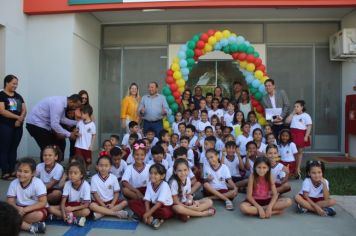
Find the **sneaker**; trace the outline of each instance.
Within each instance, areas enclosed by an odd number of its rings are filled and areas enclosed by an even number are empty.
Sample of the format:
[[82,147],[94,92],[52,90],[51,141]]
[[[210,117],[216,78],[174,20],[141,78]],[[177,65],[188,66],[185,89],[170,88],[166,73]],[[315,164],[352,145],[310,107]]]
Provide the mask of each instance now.
[[297,204],[297,213],[298,213],[302,214],[307,212],[307,209],[302,207],[300,204]]
[[75,220],[75,224],[76,224],[81,227],[83,227],[84,226],[86,221],[86,217],[78,217],[80,218]]
[[335,216],[336,214],[336,212],[334,208],[332,207],[327,207],[323,208],[323,209],[328,216]]
[[94,220],[97,220],[103,217],[103,215],[99,213],[94,212],[93,215]]
[[66,221],[68,224],[72,224],[73,223],[75,219],[74,220],[74,216],[72,212],[71,212],[67,214]]
[[36,222],[38,223],[33,223],[30,228],[30,233],[34,234],[39,233],[44,234],[46,230],[46,226],[45,222]]
[[158,219],[153,219],[151,223],[151,226],[155,229],[157,230],[157,228],[158,230],[161,225],[161,221]]
[[116,211],[116,216],[120,219],[128,219],[129,217],[129,215],[127,211],[121,210],[117,212]]

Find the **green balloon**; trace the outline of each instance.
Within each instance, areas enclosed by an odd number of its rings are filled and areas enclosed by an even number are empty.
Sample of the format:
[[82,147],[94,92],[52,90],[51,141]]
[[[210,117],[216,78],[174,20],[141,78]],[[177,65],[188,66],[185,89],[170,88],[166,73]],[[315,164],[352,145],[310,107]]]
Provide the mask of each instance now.
[[246,52],[248,47],[244,44],[241,44],[240,46],[241,52]]
[[193,66],[190,66],[186,67],[190,70],[188,71],[191,72],[193,68]]
[[187,60],[188,68],[193,66],[194,64],[195,66],[195,60],[192,58],[188,58]]
[[162,91],[163,93],[166,97],[170,95],[171,95],[171,91],[169,87],[168,86],[164,86],[166,87],[163,87]]
[[223,48],[224,53],[229,54],[230,52],[230,48],[228,44],[227,46]]
[[235,44],[231,44],[230,47],[231,52],[237,52],[238,50],[238,46],[235,42]]
[[187,58],[192,58],[194,55],[194,51],[190,49],[187,49],[186,54]]
[[253,54],[255,58],[259,58],[260,57],[259,53],[255,51]]
[[258,90],[254,95],[254,96],[259,102],[261,100],[263,96],[262,93],[261,94]]
[[[194,49],[196,45],[197,44],[193,41],[189,41],[187,45],[189,49]],[[193,52],[193,54],[194,54],[194,53]]]
[[254,52],[254,48],[251,46],[249,46],[246,51],[248,54],[253,54]]
[[166,99],[168,103],[169,104],[173,104],[175,101],[174,97],[171,95],[170,95],[166,97]]
[[173,113],[176,113],[177,112],[179,108],[178,104],[174,102],[175,103],[170,104],[170,107]]
[[196,43],[198,40],[199,42],[200,36],[197,34],[192,37],[192,41],[194,41]]
[[254,95],[257,91],[257,89],[253,87],[251,88],[250,86],[250,93]]

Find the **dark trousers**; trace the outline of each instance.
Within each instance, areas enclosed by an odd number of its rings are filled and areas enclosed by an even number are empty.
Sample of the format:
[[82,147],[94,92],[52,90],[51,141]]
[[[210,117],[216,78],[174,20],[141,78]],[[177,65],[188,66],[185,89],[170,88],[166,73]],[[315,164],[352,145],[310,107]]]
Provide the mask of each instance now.
[[158,139],[159,135],[159,133],[162,129],[163,131],[163,120],[161,119],[162,120],[152,121],[154,122],[145,120],[144,121],[143,127],[145,136],[147,131],[149,129],[153,129],[155,131],[155,135]]
[[[40,127],[30,124],[26,124],[26,127],[31,136],[34,138],[37,144],[40,148],[41,149],[40,158],[41,162],[43,161],[42,154],[43,149],[47,146],[52,145],[57,145],[64,154],[66,144],[66,140],[57,138],[52,132]],[[62,161],[63,160],[58,160],[58,162]]]
[[2,175],[14,172],[17,158],[17,149],[22,137],[23,132],[23,128],[22,126],[18,127],[13,127],[9,125],[4,124],[0,124],[0,164],[2,171]]

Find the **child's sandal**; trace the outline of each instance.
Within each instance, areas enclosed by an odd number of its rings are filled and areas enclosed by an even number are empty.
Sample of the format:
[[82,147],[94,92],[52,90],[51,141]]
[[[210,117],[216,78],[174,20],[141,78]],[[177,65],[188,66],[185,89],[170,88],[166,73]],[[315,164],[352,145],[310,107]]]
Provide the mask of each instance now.
[[216,209],[214,208],[210,208],[206,211],[208,211],[208,216],[214,216],[216,213]]
[[228,200],[226,201],[225,202],[225,206],[226,210],[227,210],[231,211],[235,209],[234,208],[232,201]]
[[161,221],[158,219],[154,218],[151,223],[150,225],[155,229],[157,230],[157,228],[158,230],[161,224]]

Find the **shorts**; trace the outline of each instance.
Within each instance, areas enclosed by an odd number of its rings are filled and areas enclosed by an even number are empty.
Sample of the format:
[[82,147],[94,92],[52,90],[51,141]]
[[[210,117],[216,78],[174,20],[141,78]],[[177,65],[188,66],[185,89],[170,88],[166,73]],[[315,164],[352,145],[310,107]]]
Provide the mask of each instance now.
[[79,156],[83,157],[84,160],[87,165],[90,165],[92,161],[92,152],[91,150],[87,150],[75,147],[75,155],[79,155]]
[[[41,218],[40,222],[45,221],[46,221],[48,215],[48,211],[47,208],[39,208],[41,209],[36,209],[26,213],[25,215],[27,215],[31,213],[36,212],[38,211],[42,213],[42,220]],[[24,205],[23,207],[25,207]]]
[[292,174],[296,174],[296,161],[288,162],[280,161],[280,163],[287,167],[288,164],[289,166],[289,173]]
[[[316,203],[320,201],[323,201],[324,199],[324,197],[315,198],[311,197],[308,197],[315,203]],[[303,197],[304,200],[306,200],[306,199],[302,194],[298,194],[302,197]]]
[[291,133],[293,142],[296,144],[297,148],[302,148],[311,146],[310,137],[308,137],[308,141],[306,142],[305,143],[304,139],[306,132],[306,130],[297,129],[293,128],[290,129]]
[[[255,199],[256,202],[261,206],[265,206],[269,204],[271,200],[271,198],[266,198],[268,199]],[[246,199],[246,200],[243,201],[245,202],[249,202],[247,203],[253,204]]]

